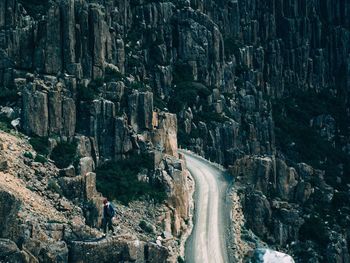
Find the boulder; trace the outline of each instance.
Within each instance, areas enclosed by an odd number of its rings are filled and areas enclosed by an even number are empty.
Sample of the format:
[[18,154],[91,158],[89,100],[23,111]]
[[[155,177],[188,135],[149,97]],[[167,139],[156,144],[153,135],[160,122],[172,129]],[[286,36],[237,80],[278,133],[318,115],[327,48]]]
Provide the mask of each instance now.
[[147,243],[137,240],[130,240],[130,241],[119,239],[115,237],[108,238],[95,242],[78,242],[80,241],[71,242],[70,247],[70,262],[87,262],[85,263],[94,262],[108,262],[121,261],[126,262],[130,261],[135,262],[153,262],[158,263],[165,262],[168,256],[168,252],[165,247],[160,247],[152,243]]
[[8,257],[17,252],[19,252],[19,249],[16,244],[12,241],[8,239],[6,239],[0,238],[0,259],[4,260]]
[[0,237],[11,237],[13,233],[17,228],[17,214],[20,208],[21,204],[21,203],[11,192],[6,189],[2,189],[0,186],[0,225],[2,226],[0,229]]
[[84,157],[79,160],[79,169],[80,175],[85,176],[87,173],[92,172],[94,171],[95,167],[95,165],[93,159],[90,157]]
[[272,212],[270,204],[267,198],[260,192],[249,192],[245,194],[243,204],[244,215],[247,221],[248,227],[256,234],[261,238],[266,238],[270,234],[269,225],[271,224],[272,216]]
[[252,263],[293,263],[295,262],[293,258],[290,256],[284,253],[276,251],[269,249],[259,248],[254,251],[254,255],[252,261]]

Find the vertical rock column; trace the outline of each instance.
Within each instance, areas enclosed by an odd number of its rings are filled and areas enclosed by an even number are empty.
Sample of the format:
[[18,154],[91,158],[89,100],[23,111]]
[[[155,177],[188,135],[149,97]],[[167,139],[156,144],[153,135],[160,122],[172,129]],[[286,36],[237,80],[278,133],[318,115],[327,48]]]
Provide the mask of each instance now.
[[97,79],[103,77],[104,71],[104,66],[106,51],[106,39],[108,31],[106,22],[104,20],[104,14],[98,6],[92,6],[89,13],[89,22],[90,30],[92,30],[91,40],[92,46],[92,56],[93,60],[92,69],[92,75],[93,79]]
[[115,119],[115,106],[113,102],[105,100],[94,100],[92,106],[90,120],[90,136],[92,136],[97,144],[97,148],[99,153],[100,158],[108,159],[112,159],[114,155],[114,127],[115,127],[114,123]]
[[64,97],[62,103],[62,112],[63,122],[62,127],[63,125],[63,130],[62,135],[69,137],[73,137],[75,133],[76,125],[76,107],[75,102],[72,98]]
[[[28,134],[44,137],[55,135],[64,136],[70,138],[74,136],[76,127],[76,108],[75,101],[71,98],[63,96],[63,88],[62,83],[58,83],[55,87],[50,89],[46,86],[45,89],[40,91],[36,89],[36,83],[30,83],[24,90],[22,95],[23,109],[23,129]],[[48,88],[48,91],[44,90]]]
[[62,70],[62,53],[61,30],[61,21],[60,14],[61,16],[60,8],[57,3],[52,2],[49,9],[47,13],[46,28],[45,56],[45,73],[50,74],[56,74]]
[[62,40],[63,57],[64,67],[70,74],[74,75],[78,78],[82,78],[82,68],[80,63],[76,63],[76,47],[77,49],[81,48],[77,45],[76,34],[80,31],[76,30],[75,7],[74,0],[70,0],[66,1],[61,1],[61,10]]
[[162,152],[171,156],[178,157],[177,148],[178,150],[177,141],[177,118],[175,114],[167,113],[162,112],[158,114],[157,119],[158,117],[158,125],[157,129],[153,131],[152,136],[152,142],[156,148],[162,148]]
[[129,133],[127,122],[124,118],[120,117],[119,117],[115,119],[115,146],[114,144],[115,158],[116,160],[120,160],[123,159],[123,155],[132,150],[132,144]]
[[136,91],[132,93],[134,94],[129,95],[128,100],[128,111],[129,123],[133,128],[137,132],[144,130],[152,130],[153,104],[153,93],[149,92],[140,92]]
[[23,102],[23,128],[26,134],[30,134],[38,136],[44,137],[48,136],[48,129],[49,125],[48,116],[49,116],[48,109],[48,98],[47,93],[36,91],[34,87],[32,86],[29,88],[33,88],[33,90],[25,89],[22,96]]
[[60,134],[62,129],[62,99],[61,90],[51,90],[49,93],[49,118],[50,134]]

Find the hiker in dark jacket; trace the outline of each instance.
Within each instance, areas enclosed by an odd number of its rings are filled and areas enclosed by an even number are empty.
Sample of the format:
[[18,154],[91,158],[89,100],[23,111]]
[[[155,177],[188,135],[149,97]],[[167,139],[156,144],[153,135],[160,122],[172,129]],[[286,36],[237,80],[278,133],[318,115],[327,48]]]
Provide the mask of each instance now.
[[102,223],[103,227],[103,231],[106,235],[107,229],[108,226],[108,230],[112,230],[112,231],[114,235],[114,230],[112,220],[115,215],[115,211],[113,207],[107,199],[104,199],[103,204],[104,204],[103,211],[103,218]]

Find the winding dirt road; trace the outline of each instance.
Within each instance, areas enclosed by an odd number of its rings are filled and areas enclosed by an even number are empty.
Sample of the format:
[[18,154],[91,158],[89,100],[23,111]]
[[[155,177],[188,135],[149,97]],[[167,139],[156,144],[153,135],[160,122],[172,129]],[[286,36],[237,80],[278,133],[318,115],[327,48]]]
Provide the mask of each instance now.
[[207,161],[191,154],[189,152],[181,151],[184,155],[186,159],[187,167],[195,180],[195,190],[194,199],[195,203],[194,226],[193,231],[186,244],[185,258],[188,263],[225,263],[229,262],[226,243],[227,235],[227,229],[229,225],[229,213],[228,204],[226,200],[226,193],[228,186],[228,181],[226,180],[222,171]]

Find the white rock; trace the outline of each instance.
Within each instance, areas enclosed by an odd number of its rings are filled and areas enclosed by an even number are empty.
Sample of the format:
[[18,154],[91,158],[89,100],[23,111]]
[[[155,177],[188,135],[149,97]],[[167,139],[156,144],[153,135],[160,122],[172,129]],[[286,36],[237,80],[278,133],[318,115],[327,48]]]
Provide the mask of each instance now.
[[20,124],[20,118],[18,118],[16,119],[11,121],[11,126],[17,130],[19,128]]
[[295,263],[295,262],[292,257],[284,253],[268,249],[257,249],[255,252],[255,256],[256,256],[255,260],[257,260],[254,262],[263,263]]
[[0,115],[3,116],[4,116],[9,119],[12,120],[14,119],[16,114],[15,113],[15,112],[12,108],[8,107],[1,107],[0,110]]

